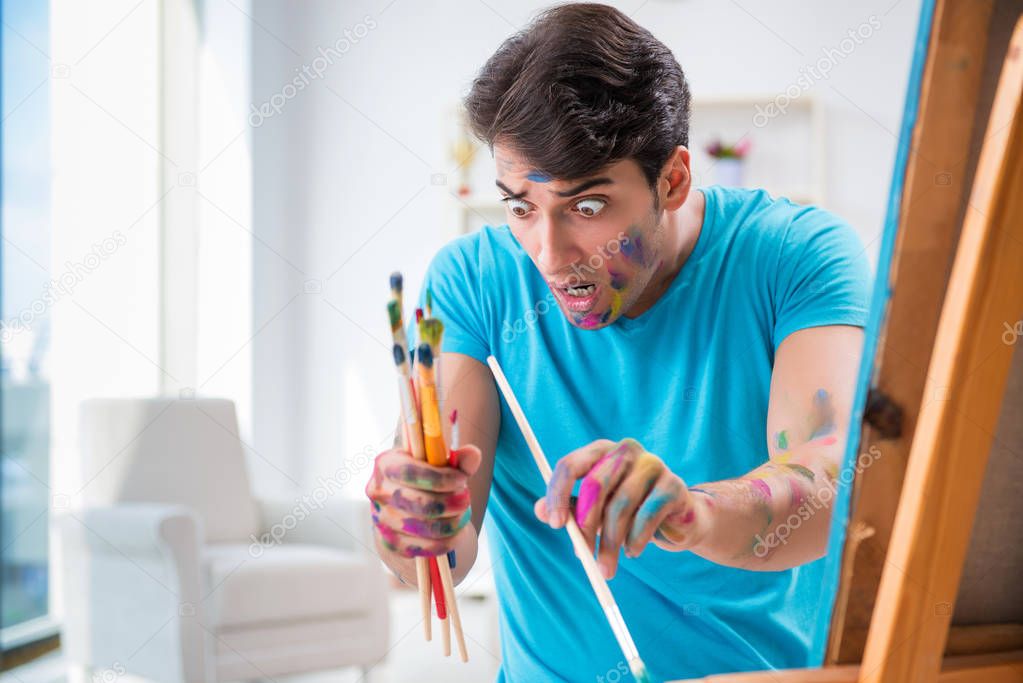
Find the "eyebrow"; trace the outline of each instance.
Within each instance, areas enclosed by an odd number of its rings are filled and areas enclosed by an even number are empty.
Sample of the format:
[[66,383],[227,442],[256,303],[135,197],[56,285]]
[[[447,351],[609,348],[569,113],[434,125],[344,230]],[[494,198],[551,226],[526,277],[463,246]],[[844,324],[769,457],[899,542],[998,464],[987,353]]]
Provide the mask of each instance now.
[[[564,191],[554,193],[560,197],[570,197],[581,193],[595,186],[614,183],[613,179],[606,177],[599,177],[585,181],[577,186]],[[523,197],[528,193],[525,191],[515,193],[498,179],[495,184],[512,199],[518,199]]]

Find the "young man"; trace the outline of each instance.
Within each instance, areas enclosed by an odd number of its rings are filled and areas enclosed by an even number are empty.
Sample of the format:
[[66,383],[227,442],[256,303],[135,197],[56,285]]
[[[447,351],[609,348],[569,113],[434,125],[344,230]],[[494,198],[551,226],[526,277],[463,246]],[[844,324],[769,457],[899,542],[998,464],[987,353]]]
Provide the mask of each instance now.
[[[379,454],[370,486],[380,555],[408,583],[416,581],[412,556],[457,551],[456,581],[472,567],[485,512],[499,598],[502,647],[501,681],[613,681],[630,675],[564,531],[560,529],[573,514],[593,548],[650,673],[655,679],[688,678],[726,671],[805,666],[816,613],[827,595],[820,581],[835,480],[843,451],[867,313],[868,267],[854,232],[844,221],[819,208],[799,206],[757,190],[692,186],[688,145],[689,93],[683,72],[667,47],[621,13],[603,5],[575,4],[553,8],[500,47],[478,75],[465,102],[474,132],[491,146],[509,223],[457,239],[435,256],[426,278],[436,314],[445,324],[442,384],[446,410],[457,408],[464,442],[459,469],[431,468],[397,449]],[[546,488],[485,364],[488,354],[497,356],[556,472]]]

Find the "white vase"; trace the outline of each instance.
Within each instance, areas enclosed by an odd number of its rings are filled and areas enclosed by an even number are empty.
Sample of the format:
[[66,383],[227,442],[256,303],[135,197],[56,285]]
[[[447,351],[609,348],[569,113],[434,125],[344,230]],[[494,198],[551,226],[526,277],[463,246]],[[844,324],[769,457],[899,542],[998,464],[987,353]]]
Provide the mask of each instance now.
[[740,187],[743,183],[743,175],[744,165],[742,159],[732,158],[722,158],[716,160],[713,165],[717,184],[729,187]]

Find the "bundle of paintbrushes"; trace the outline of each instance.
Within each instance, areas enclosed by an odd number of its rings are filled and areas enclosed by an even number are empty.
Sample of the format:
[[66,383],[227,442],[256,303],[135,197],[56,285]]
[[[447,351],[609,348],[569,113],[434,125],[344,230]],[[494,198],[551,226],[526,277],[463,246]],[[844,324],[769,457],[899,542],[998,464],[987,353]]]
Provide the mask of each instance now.
[[[404,445],[414,458],[438,467],[458,465],[450,460],[441,425],[441,408],[437,388],[443,328],[441,321],[432,317],[432,295],[428,290],[426,299],[427,315],[420,309],[415,310],[419,342],[416,347],[414,360],[407,350],[404,326],[402,275],[396,272],[390,277],[391,295],[388,310],[393,341],[393,356],[398,375],[403,427]],[[469,661],[454,593],[449,554],[435,557],[416,557],[415,561],[426,641],[432,640],[431,592],[441,627],[444,656],[451,656],[450,638],[453,626],[462,662]],[[452,433],[451,452],[457,447],[457,427],[455,423]]]

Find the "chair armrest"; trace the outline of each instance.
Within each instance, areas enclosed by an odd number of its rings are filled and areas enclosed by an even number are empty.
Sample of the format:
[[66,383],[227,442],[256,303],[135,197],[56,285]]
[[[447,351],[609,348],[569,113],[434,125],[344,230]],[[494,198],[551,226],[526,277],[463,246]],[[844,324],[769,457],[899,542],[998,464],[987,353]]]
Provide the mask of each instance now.
[[169,553],[175,556],[194,548],[196,552],[203,541],[200,519],[187,508],[181,505],[150,503],[128,503],[114,506],[88,508],[68,515],[60,524],[70,527],[83,526],[83,539],[91,551],[102,553],[115,553],[129,556],[138,554]]
[[[62,645],[70,662],[91,666],[106,666],[115,661],[123,662],[127,673],[146,678],[174,681],[210,680],[203,623],[205,614],[201,591],[200,549],[204,535],[200,519],[185,506],[164,504],[128,503],[107,507],[97,507],[71,511],[53,520],[63,547],[60,575],[64,605]],[[139,633],[160,633],[138,652]]]
[[330,546],[359,554],[376,556],[371,529],[371,519],[368,499],[351,499],[339,497],[322,503],[308,497],[296,500],[266,499],[257,500],[262,522],[262,533],[252,543],[270,546],[285,543],[301,543]]

